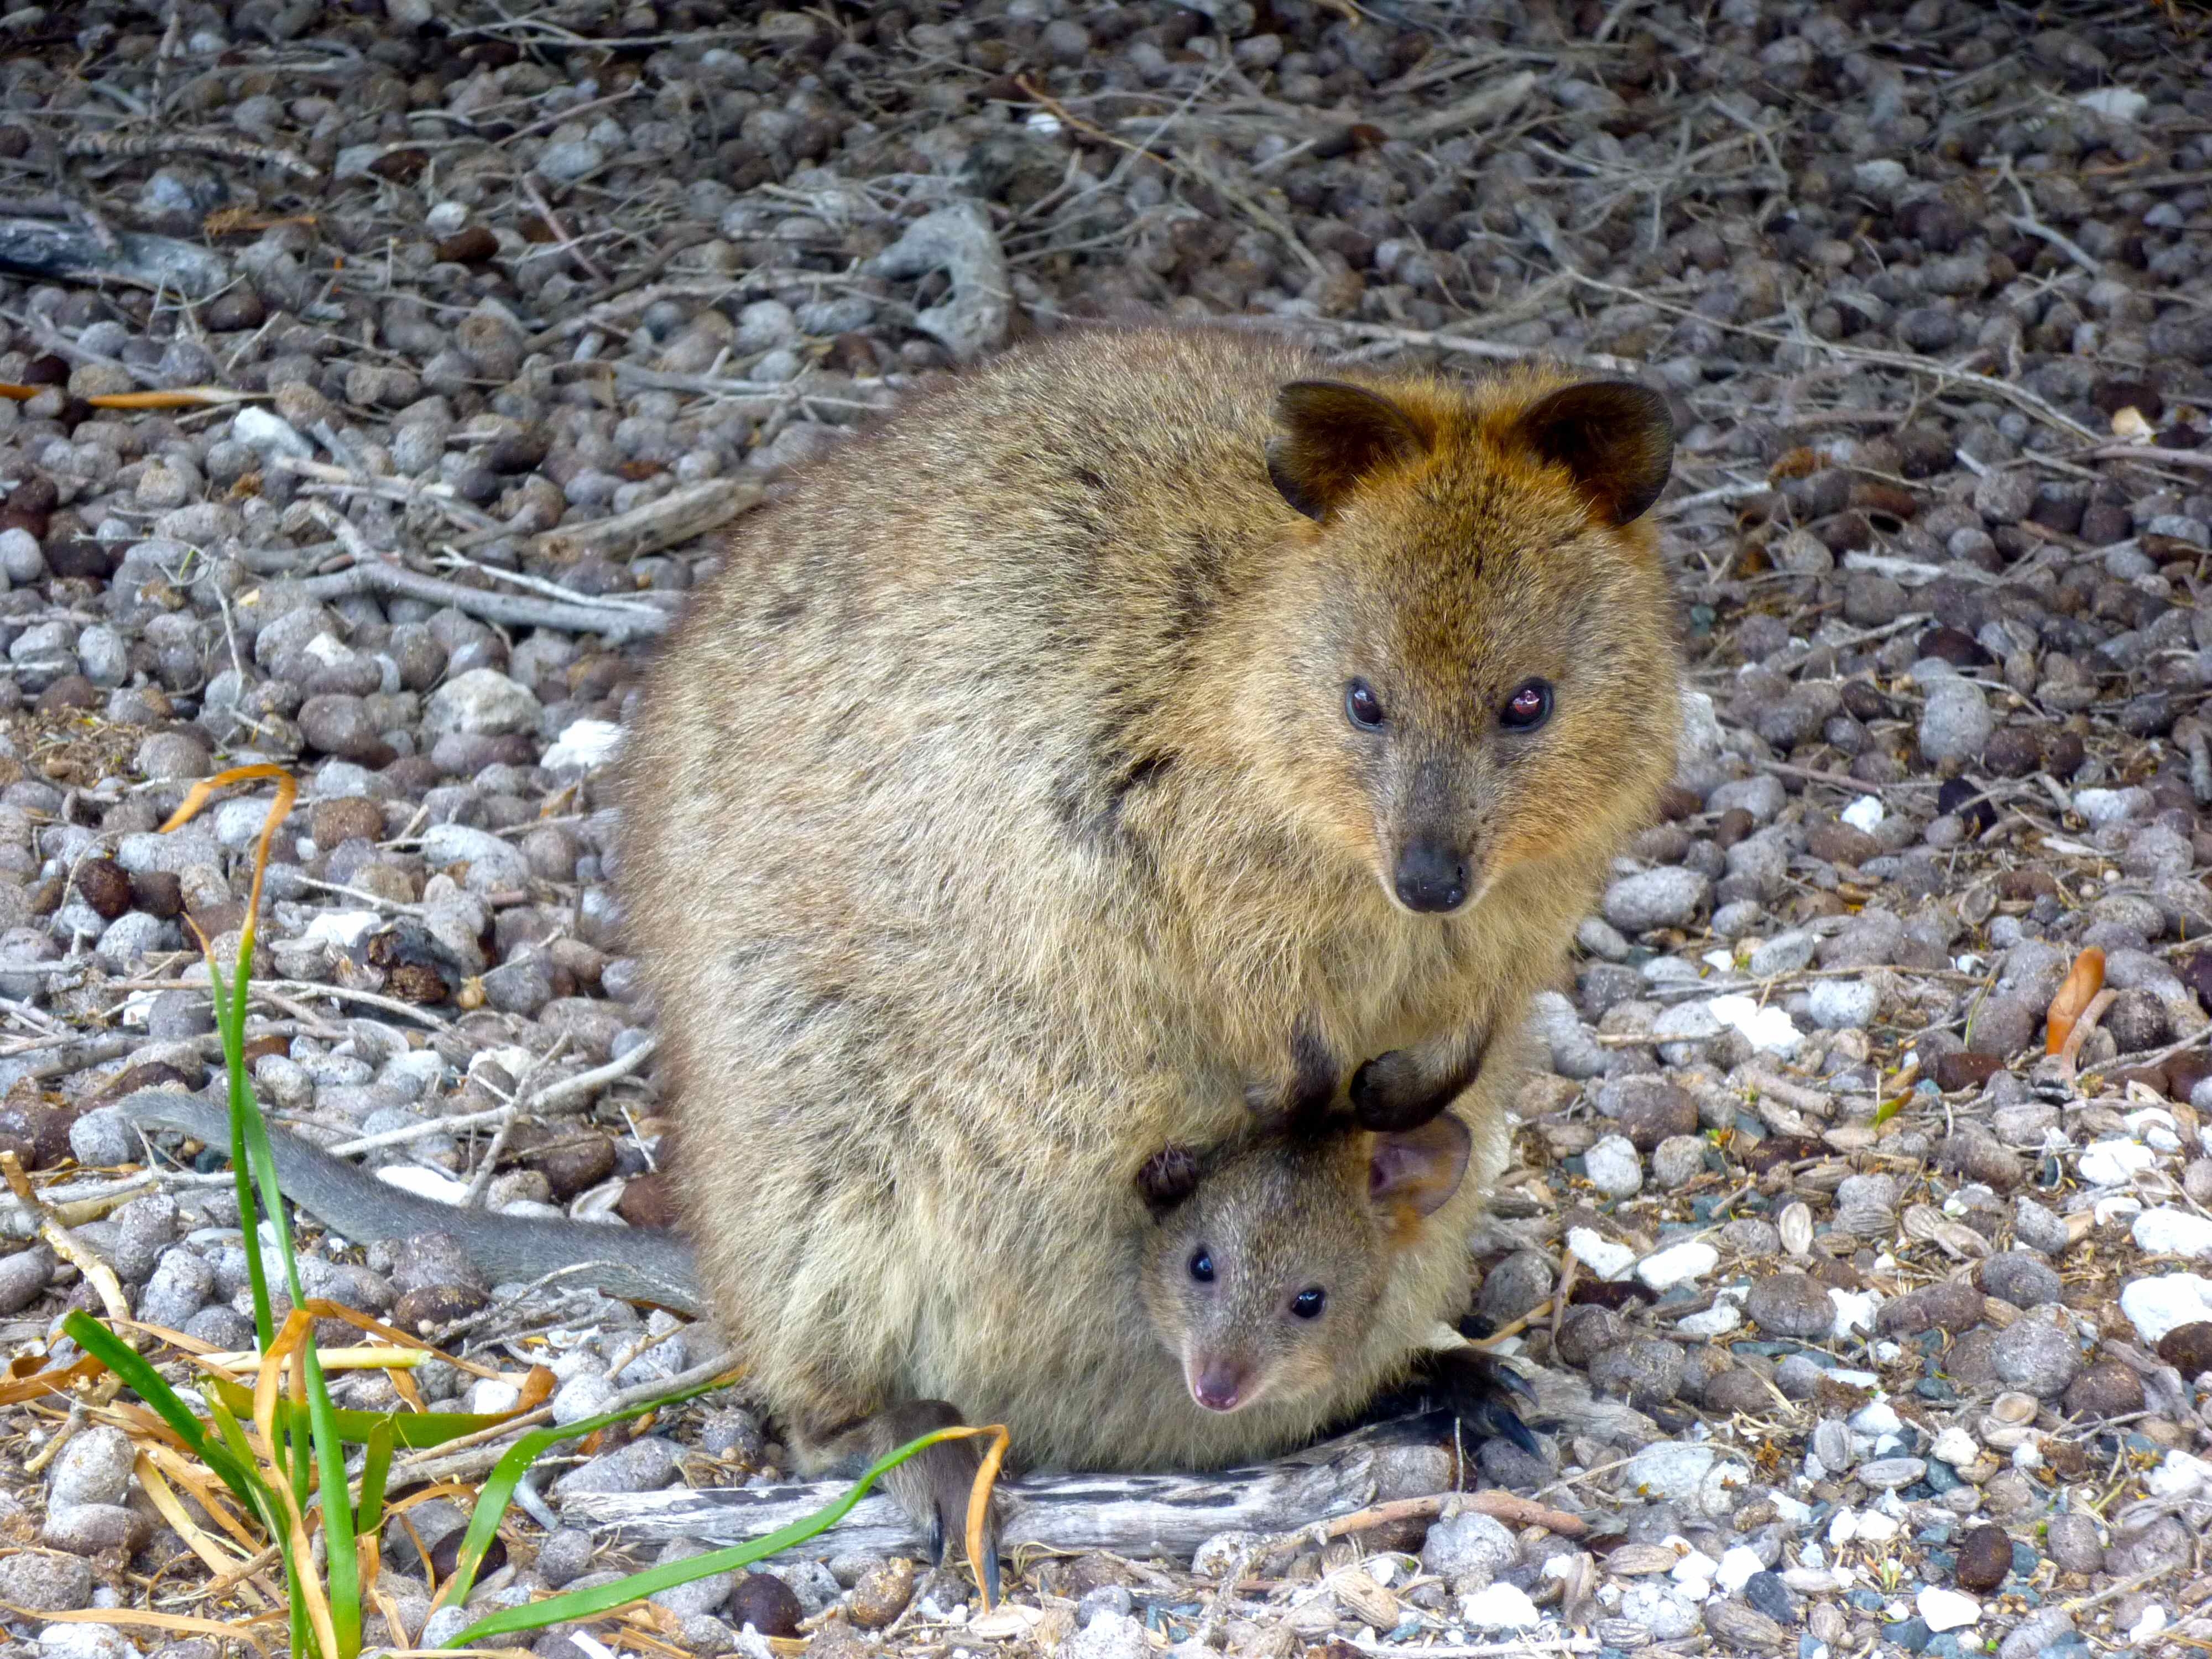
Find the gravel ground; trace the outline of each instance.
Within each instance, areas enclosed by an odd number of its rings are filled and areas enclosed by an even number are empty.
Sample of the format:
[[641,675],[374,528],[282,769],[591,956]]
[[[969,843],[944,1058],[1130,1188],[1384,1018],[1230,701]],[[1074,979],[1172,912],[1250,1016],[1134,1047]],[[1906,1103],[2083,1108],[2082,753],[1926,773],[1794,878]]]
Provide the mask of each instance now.
[[[1488,1446],[1482,1477],[1588,1519],[1579,1540],[1470,1515],[1277,1551],[1223,1594],[1233,1539],[1189,1563],[1057,1559],[1022,1573],[1015,1613],[985,1629],[953,1577],[852,1558],[666,1595],[656,1650],[732,1651],[742,1624],[847,1656],[1021,1650],[1123,1659],[1188,1641],[1245,1656],[1343,1651],[2175,1654],[2212,1647],[2212,1144],[2210,893],[2212,614],[2195,603],[2212,541],[2212,64],[2203,15],[2155,4],[1626,0],[1086,5],[1048,0],[769,12],[679,0],[495,8],[479,0],[95,2],[0,16],[0,249],[48,273],[1,276],[0,474],[0,1136],[147,1320],[228,1349],[250,1341],[234,1206],[186,1171],[113,1195],[141,1148],[101,1102],[150,1082],[202,1085],[213,1048],[188,922],[233,951],[264,794],[152,836],[195,778],[263,758],[304,779],[269,880],[254,1068],[263,1098],[306,1133],[500,1207],[664,1220],[649,1019],[621,946],[599,774],[653,631],[714,560],[713,531],[900,390],[1012,338],[1132,307],[1301,330],[1358,356],[1461,368],[1541,351],[1640,376],[1673,398],[1682,447],[1663,516],[1692,655],[1692,717],[1674,798],[1584,925],[1573,976],[1539,1008],[1552,1068],[1528,1083],[1475,1309],[1501,1346],[1581,1390],[1535,1461]],[[0,1597],[15,1652],[122,1658],[134,1638],[36,1610],[167,1605],[206,1574],[141,1487],[121,1431],[35,1401],[0,1416],[21,1473],[0,1477]],[[492,1408],[542,1364],[567,1417],[694,1359],[674,1322],[556,1286],[518,1297],[428,1243],[312,1255],[314,1291],[444,1339],[498,1376],[426,1366],[421,1393]],[[738,1480],[777,1467],[773,1427],[730,1405],[681,1413],[566,1477],[605,1489]],[[11,1352],[40,1356],[64,1310],[104,1304],[15,1207],[0,1299]],[[523,1522],[482,1597],[513,1597],[621,1564],[601,1540]],[[2045,1012],[2092,946],[2111,995],[2047,1055]],[[411,1638],[426,1604],[416,1540],[393,1536],[386,1578]],[[411,1511],[433,1559],[462,1510]],[[220,387],[147,409],[94,398]],[[372,1373],[345,1384],[353,1404],[394,1403]]]

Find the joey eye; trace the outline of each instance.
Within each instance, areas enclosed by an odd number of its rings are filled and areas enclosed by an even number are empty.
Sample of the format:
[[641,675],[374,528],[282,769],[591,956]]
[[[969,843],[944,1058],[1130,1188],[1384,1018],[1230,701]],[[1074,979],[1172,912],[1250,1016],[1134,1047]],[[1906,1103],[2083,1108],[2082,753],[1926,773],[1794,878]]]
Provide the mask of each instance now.
[[1553,692],[1550,683],[1540,678],[1533,678],[1519,686],[1508,700],[1500,714],[1500,722],[1507,729],[1529,732],[1540,726],[1550,718],[1553,705]]
[[1291,1312],[1301,1320],[1313,1320],[1320,1316],[1325,1304],[1326,1292],[1322,1287],[1315,1286],[1302,1290],[1291,1301]]
[[1355,726],[1370,731],[1379,729],[1384,723],[1384,711],[1373,689],[1364,679],[1353,678],[1346,686],[1345,704],[1347,717]]
[[1209,1252],[1201,1248],[1194,1253],[1188,1263],[1188,1270],[1193,1279],[1200,1283],[1211,1283],[1215,1279],[1216,1271]]

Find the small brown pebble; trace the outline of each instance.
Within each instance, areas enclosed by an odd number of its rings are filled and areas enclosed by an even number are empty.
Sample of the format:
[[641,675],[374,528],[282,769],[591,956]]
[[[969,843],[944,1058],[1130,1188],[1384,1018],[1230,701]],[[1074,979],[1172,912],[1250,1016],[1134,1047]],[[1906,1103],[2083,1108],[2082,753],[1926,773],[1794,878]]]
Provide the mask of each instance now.
[[403,1001],[419,1006],[432,1006],[446,1000],[452,992],[440,970],[426,963],[401,962],[392,969],[385,988],[387,994]]
[[1757,823],[1747,809],[1735,807],[1721,813],[1716,821],[1712,835],[1715,844],[1724,852],[1752,833]]
[[849,1596],[853,1621],[865,1628],[874,1630],[886,1627],[905,1610],[913,1595],[916,1575],[914,1563],[903,1558],[896,1558],[869,1569],[855,1583]]
[[130,878],[133,902],[136,908],[158,918],[167,919],[178,915],[182,908],[180,878],[175,872],[155,871],[134,873]]
[[131,878],[111,859],[88,860],[76,868],[77,889],[88,905],[104,919],[112,921],[131,908]]
[[499,245],[495,234],[487,227],[479,224],[469,226],[439,242],[434,249],[439,262],[474,264],[490,259],[498,252]]
[[741,1632],[748,1624],[763,1637],[782,1638],[797,1638],[804,1608],[787,1583],[769,1573],[751,1572],[738,1581],[729,1597],[729,1622]]
[[1969,1530],[1960,1541],[1955,1573],[1957,1583],[1964,1589],[1984,1594],[2001,1586],[2012,1570],[2012,1543],[2003,1528],[1985,1524]]
[[2090,1420],[2123,1415],[2143,1410],[2146,1396],[2140,1379],[2133,1370],[2118,1360],[2106,1359],[2092,1365],[2068,1386],[2063,1395],[2063,1405],[2068,1414]]
[[1764,1332],[1780,1336],[1807,1337],[1825,1335],[1835,1324],[1835,1309],[1825,1286],[1804,1273],[1772,1273],[1752,1284],[1747,1300],[1747,1311]]
[[392,1322],[404,1331],[417,1334],[431,1331],[483,1310],[490,1302],[485,1291],[466,1285],[431,1285],[406,1291],[399,1297],[393,1308]]
[[614,1172],[617,1156],[613,1140],[603,1134],[579,1133],[563,1135],[543,1151],[532,1152],[524,1161],[526,1167],[544,1175],[555,1200],[562,1203],[600,1183]]
[[2069,781],[2087,760],[2086,744],[2081,736],[2072,732],[2062,732],[2055,736],[2047,745],[2045,755],[2045,769],[2062,781]]
[[2036,771],[2043,762],[2043,744],[2033,729],[2008,726],[1994,732],[1984,745],[1983,758],[1986,769],[1998,776],[2009,778],[2023,776]]
[[1984,1318],[1984,1297],[1971,1283],[1946,1281],[1913,1291],[1883,1305],[1877,1314],[1877,1328],[1886,1334],[1912,1335],[1936,1328],[1956,1332],[1970,1330]]
[[1620,1346],[1626,1338],[1620,1319],[1609,1310],[1596,1307],[1571,1306],[1557,1330],[1553,1350],[1557,1358],[1569,1365],[1587,1366],[1597,1355]]
[[2193,1380],[2212,1371],[2212,1322],[2198,1321],[2179,1326],[2167,1333],[2157,1344],[2156,1352],[2161,1359],[2175,1367],[2185,1380]]
[[1807,850],[1813,857],[1834,864],[1856,866],[1881,854],[1884,849],[1873,836],[1851,826],[1839,823],[1817,824],[1807,836]]
[[1962,1175],[1970,1180],[1982,1182],[1998,1192],[2008,1192],[2019,1186],[2025,1174],[2021,1158],[1985,1132],[1972,1129],[1946,1138],[1938,1149],[1937,1161],[1939,1168]]
[[349,840],[362,839],[374,842],[383,839],[385,832],[384,815],[374,801],[362,796],[344,796],[317,802],[310,815],[310,833],[320,852],[326,853]]
[[615,1207],[617,1214],[634,1227],[672,1228],[677,1219],[670,1180],[665,1171],[655,1171],[629,1179]]
[[1946,1093],[1977,1088],[2003,1068],[2002,1060],[1997,1056],[1961,1050],[1940,1056],[1936,1066],[1935,1076],[1938,1089]]
[[49,714],[98,708],[104,702],[104,695],[83,675],[70,674],[57,678],[40,693],[34,705],[38,713]]
[[1659,1086],[1639,1089],[1629,1094],[1620,1110],[1620,1128],[1640,1152],[1650,1152],[1670,1137],[1695,1135],[1698,1123],[1698,1108],[1692,1097],[1681,1088],[1650,1079]]
[[27,1170],[48,1168],[70,1155],[70,1130],[76,1113],[34,1100],[0,1105],[0,1145],[13,1148]]

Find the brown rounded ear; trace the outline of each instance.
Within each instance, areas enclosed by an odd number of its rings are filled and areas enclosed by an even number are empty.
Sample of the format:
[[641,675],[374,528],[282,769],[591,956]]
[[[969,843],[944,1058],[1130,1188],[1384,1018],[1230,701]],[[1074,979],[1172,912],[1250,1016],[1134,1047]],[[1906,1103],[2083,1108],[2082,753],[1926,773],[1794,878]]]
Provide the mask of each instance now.
[[1566,467],[1601,515],[1612,526],[1625,525],[1639,516],[1656,501],[1668,478],[1674,446],[1673,423],[1664,397],[1649,388],[1626,381],[1589,381],[1565,387],[1540,398],[1522,416],[1517,428],[1523,440],[1544,459]]
[[1200,1177],[1197,1158],[1186,1149],[1170,1146],[1152,1155],[1139,1170],[1135,1182],[1140,1197],[1157,1220],[1171,1212],[1194,1193]]
[[1419,1215],[1431,1214],[1451,1197],[1464,1179],[1471,1149],[1471,1133],[1461,1120],[1448,1112],[1414,1129],[1376,1136],[1370,1151],[1369,1198],[1375,1206],[1408,1206]]
[[1266,459],[1270,479],[1291,507],[1316,520],[1326,520],[1362,483],[1383,468],[1410,460],[1428,451],[1429,439],[1404,409],[1383,395],[1352,385],[1331,381],[1300,381],[1284,386],[1278,398],[1276,415],[1286,431],[1269,443]]

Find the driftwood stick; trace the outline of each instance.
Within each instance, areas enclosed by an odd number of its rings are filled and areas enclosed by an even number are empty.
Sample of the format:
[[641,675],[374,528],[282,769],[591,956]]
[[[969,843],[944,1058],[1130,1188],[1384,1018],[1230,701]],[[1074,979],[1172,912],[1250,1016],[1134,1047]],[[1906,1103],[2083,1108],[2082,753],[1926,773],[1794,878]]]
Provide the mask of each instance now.
[[[1200,1544],[1227,1531],[1291,1534],[1335,1516],[1348,1531],[1378,1523],[1376,1505],[1481,1501],[1507,1494],[1433,1495],[1450,1484],[1454,1463],[1448,1419],[1434,1414],[1368,1428],[1260,1467],[1205,1474],[1037,1474],[1000,1483],[1006,1511],[1001,1546],[1009,1554],[1026,1543],[1057,1549],[1100,1549],[1137,1559],[1189,1557]],[[799,1519],[842,1494],[844,1483],[826,1481],[767,1487],[563,1495],[558,1500],[564,1522],[651,1540],[685,1538],[712,1545],[743,1543]],[[892,1498],[872,1492],[836,1528],[796,1552],[805,1555],[843,1549],[911,1553],[925,1540]],[[1515,1515],[1566,1531],[1575,1518],[1523,1499]]]
[[0,217],[0,268],[49,278],[118,280],[149,289],[172,289],[191,299],[205,298],[231,280],[230,263],[221,254],[176,239],[129,232],[117,234],[112,248],[86,223],[33,217]]
[[534,540],[537,550],[550,556],[568,560],[593,555],[620,562],[678,545],[741,515],[761,501],[763,486],[752,479],[716,478],[683,487],[644,505],[606,519],[540,532]]
[[311,596],[322,601],[361,593],[403,596],[453,607],[484,620],[514,627],[546,628],[566,632],[598,635],[612,643],[657,634],[668,626],[669,615],[635,606],[592,605],[469,587],[413,571],[396,562],[372,557],[342,571],[309,579],[302,585]]

